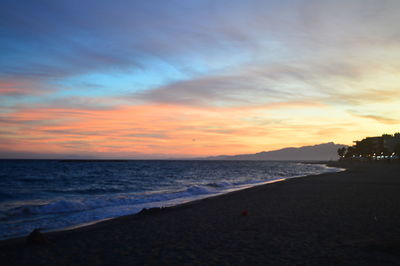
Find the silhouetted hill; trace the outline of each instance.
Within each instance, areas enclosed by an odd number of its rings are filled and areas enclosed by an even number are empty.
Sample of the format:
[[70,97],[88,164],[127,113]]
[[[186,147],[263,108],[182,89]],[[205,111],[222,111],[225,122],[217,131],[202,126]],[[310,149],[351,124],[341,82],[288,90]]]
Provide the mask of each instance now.
[[297,148],[292,147],[271,151],[264,151],[259,153],[253,154],[245,154],[229,156],[227,155],[215,156],[202,158],[208,160],[276,160],[283,161],[287,160],[294,161],[318,161],[337,160],[339,157],[336,151],[340,148],[345,147],[348,145],[337,144],[331,142],[327,143],[310,146],[305,146]]

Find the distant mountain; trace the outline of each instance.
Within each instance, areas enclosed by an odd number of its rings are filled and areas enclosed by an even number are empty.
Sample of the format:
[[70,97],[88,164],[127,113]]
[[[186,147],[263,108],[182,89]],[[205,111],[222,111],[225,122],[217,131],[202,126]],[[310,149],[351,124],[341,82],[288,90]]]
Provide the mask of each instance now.
[[227,155],[215,156],[203,158],[203,159],[208,160],[268,160],[291,161],[321,161],[336,160],[339,158],[337,152],[339,148],[345,147],[348,145],[337,144],[331,142],[327,143],[310,146],[305,146],[297,148],[292,147],[271,151],[265,151],[253,154],[245,154],[229,156]]

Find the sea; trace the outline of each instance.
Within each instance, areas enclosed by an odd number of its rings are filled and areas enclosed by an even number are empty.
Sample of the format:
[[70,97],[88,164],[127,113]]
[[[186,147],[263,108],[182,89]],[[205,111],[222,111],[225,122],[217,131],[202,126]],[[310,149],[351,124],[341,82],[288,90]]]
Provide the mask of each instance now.
[[301,176],[340,171],[343,169],[328,167],[323,164],[311,164],[295,162],[260,161],[218,161],[156,160],[38,160],[0,160],[0,239],[4,239],[25,236],[35,229],[39,229],[45,232],[73,228],[120,216],[137,213],[144,208],[161,207],[171,206],[254,186]]

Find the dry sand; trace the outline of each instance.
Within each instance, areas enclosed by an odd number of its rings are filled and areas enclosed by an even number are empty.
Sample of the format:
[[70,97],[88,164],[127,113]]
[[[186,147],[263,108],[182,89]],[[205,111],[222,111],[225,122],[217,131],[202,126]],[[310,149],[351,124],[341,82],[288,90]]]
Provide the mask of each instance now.
[[[27,245],[25,239],[17,239],[0,241],[0,265],[192,265],[293,265],[328,264],[367,265],[400,264],[400,165],[391,164],[351,165],[348,171],[338,173],[304,177],[256,187],[183,205],[119,218],[75,230],[45,234],[48,243],[41,245]],[[248,215],[242,215],[245,209]]]

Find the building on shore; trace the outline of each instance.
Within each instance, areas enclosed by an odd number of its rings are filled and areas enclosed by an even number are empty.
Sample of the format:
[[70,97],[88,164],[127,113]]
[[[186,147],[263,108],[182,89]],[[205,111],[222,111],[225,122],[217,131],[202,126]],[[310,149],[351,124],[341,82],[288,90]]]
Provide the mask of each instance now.
[[400,133],[393,134],[395,135],[385,134],[381,136],[371,137],[367,137],[359,141],[354,141],[354,145],[349,147],[345,150],[338,151],[338,152],[342,159],[348,158],[360,160],[371,160],[394,159],[398,159],[400,155]]

